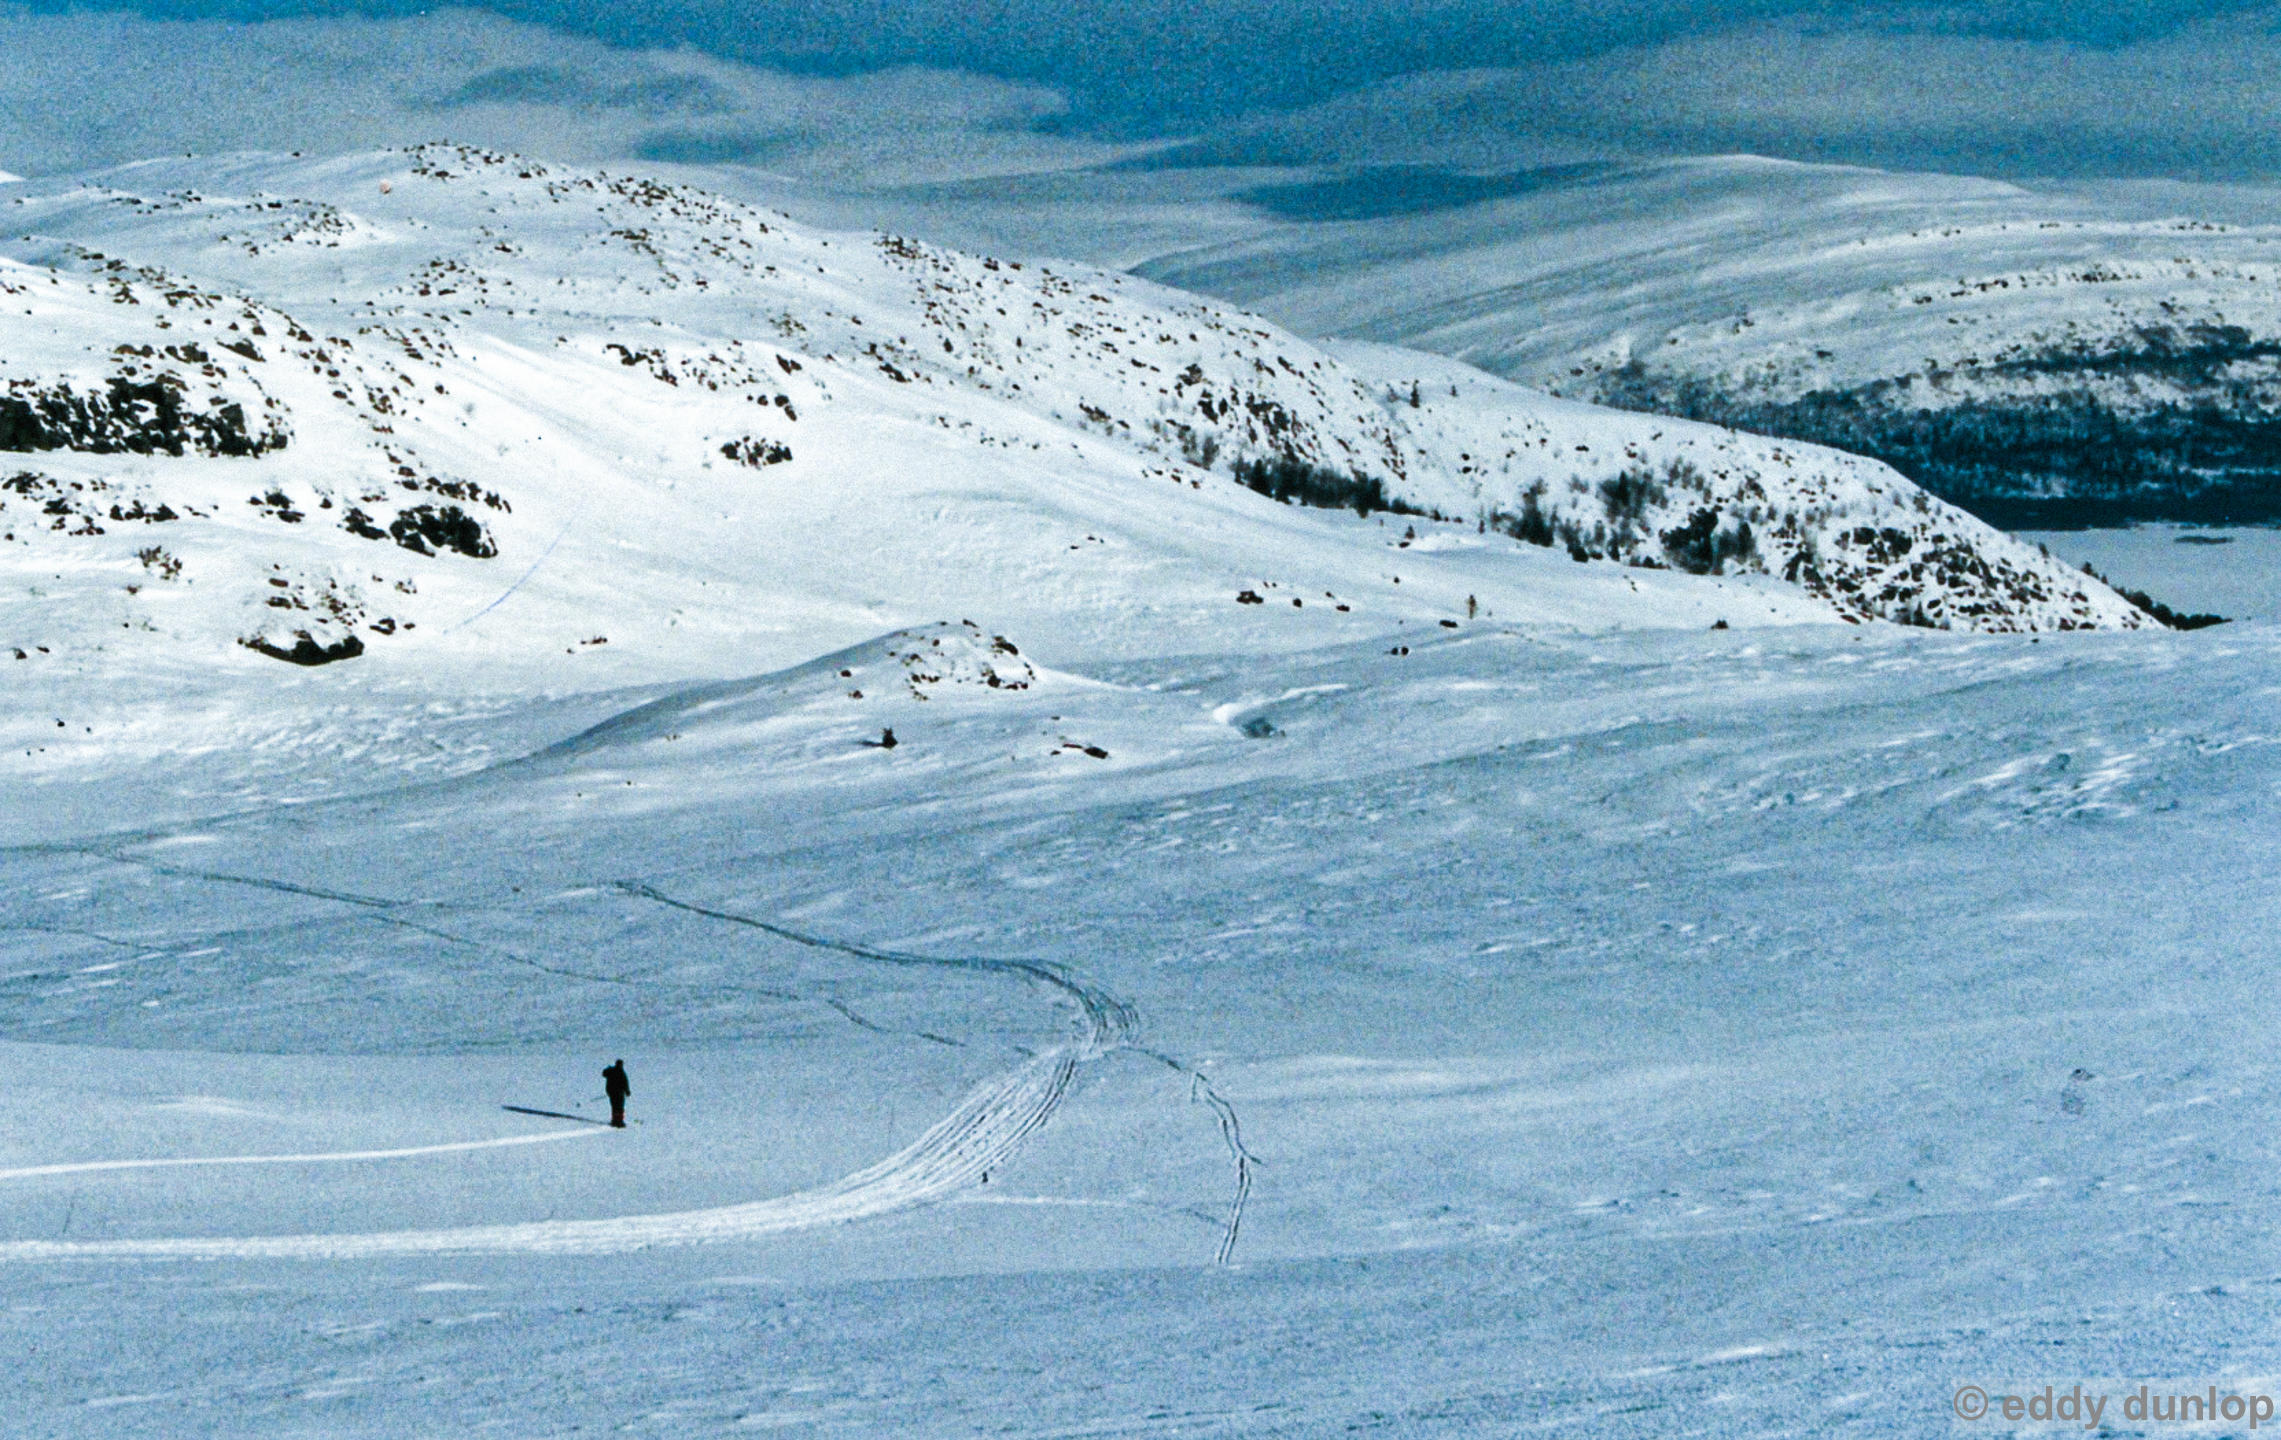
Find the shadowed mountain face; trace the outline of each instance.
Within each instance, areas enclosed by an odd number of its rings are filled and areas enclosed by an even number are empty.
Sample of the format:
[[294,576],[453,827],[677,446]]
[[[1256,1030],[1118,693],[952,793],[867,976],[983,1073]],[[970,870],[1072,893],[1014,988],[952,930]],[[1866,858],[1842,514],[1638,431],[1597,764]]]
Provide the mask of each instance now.
[[2281,522],[2281,340],[2204,320],[2180,328],[2146,325],[1983,364],[1971,356],[1952,370],[1935,365],[1854,385],[1821,386],[1796,395],[1769,394],[1749,383],[1659,369],[1640,359],[1601,376],[1590,392],[1602,403],[1686,417],[1834,446],[1881,459],[1943,497],[2007,529],[2070,528],[2162,519],[2222,525]]
[[1242,192],[1242,199],[1286,222],[1241,240],[1163,255],[1138,267],[1152,277],[1228,296],[1311,333],[1349,334],[1439,351],[1560,394],[1838,447],[1884,460],[1931,491],[1996,523],[2017,528],[2152,519],[2245,523],[2281,520],[2281,318],[2271,197],[2258,193],[2086,186],[2042,193],[1981,181],[1792,165],[1740,157],[1595,171],[1583,166],[1497,177],[1345,172]]

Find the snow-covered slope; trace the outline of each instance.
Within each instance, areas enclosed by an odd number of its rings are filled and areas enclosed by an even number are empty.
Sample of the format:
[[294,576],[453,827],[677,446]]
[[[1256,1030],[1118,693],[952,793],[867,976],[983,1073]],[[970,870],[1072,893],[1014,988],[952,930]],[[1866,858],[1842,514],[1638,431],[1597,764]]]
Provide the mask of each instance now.
[[1154,278],[1239,300],[1309,335],[1348,335],[1430,349],[1559,393],[1844,446],[1889,460],[1933,490],[2009,520],[2038,513],[2021,499],[2068,497],[2093,501],[2045,513],[2281,514],[2281,229],[2273,196],[2255,192],[2119,186],[2034,190],[1993,182],[1726,157],[1630,167],[1588,166],[1477,183],[1483,202],[1400,211],[1366,203],[1387,177],[1338,176],[1253,189],[1254,202],[1277,215],[1253,236],[1163,255],[1138,267]]
[[[1882,626],[1548,634],[1481,626],[1415,644],[1149,657],[1071,677],[959,624],[875,639],[788,671],[473,725],[510,764],[376,794],[369,759],[335,757],[347,799],[155,818],[130,753],[113,750],[106,784],[144,809],[123,834],[74,827],[60,788],[0,785],[0,1052],[15,1109],[0,1139],[0,1408],[11,1432],[68,1437],[662,1433],[1344,1436],[1950,1434],[1954,1387],[2131,1389],[2182,1371],[2253,1391],[2281,1360],[2281,1246],[2269,1218],[2281,1085],[2269,1056],[2271,866],[2281,774],[2273,629],[1977,637]],[[218,758],[258,777],[280,750],[250,722],[178,729],[170,776]],[[622,1055],[635,1078],[630,1129],[602,1128],[597,1070]],[[271,704],[322,720],[306,691]]]
[[85,180],[11,186],[0,269],[0,445],[22,452],[0,494],[1,640],[28,665],[164,654],[185,668],[364,658],[363,667],[538,676],[586,687],[786,664],[901,624],[970,617],[1063,654],[1130,654],[1134,636],[1292,646],[1477,617],[1587,626],[1881,617],[1989,630],[2136,624],[2141,616],[2095,582],[1929,499],[1883,467],[1827,451],[1569,405],[1438,361],[1369,351],[1336,357],[1244,314],[1111,272],[997,262],[883,234],[825,234],[701,191],[449,147],[318,162],[260,158],[156,162]]

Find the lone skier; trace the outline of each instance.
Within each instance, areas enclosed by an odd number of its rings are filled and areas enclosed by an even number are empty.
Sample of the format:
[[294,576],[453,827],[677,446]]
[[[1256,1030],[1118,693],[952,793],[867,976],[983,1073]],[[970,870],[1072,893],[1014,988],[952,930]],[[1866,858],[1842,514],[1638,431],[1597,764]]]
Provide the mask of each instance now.
[[630,1084],[622,1058],[616,1060],[602,1072],[612,1113],[610,1124],[616,1128],[625,1128],[625,1106],[630,1093]]

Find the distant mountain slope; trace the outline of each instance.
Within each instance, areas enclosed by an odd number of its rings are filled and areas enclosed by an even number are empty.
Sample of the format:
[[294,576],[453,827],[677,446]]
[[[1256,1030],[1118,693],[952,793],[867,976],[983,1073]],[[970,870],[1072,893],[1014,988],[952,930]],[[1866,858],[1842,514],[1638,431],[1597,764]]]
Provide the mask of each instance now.
[[[0,559],[10,582],[0,643],[26,657],[135,650],[324,663],[384,650],[407,662],[578,669],[623,680],[764,669],[903,624],[982,614],[992,625],[1097,655],[1225,635],[1287,646],[1465,615],[1595,626],[1840,615],[1996,630],[2138,624],[2142,615],[2094,581],[1931,500],[1891,471],[1846,455],[1563,403],[1424,356],[1327,353],[1248,315],[1108,271],[1002,263],[893,236],[818,233],[705,192],[447,146],[321,162],[254,158],[150,163],[82,181],[11,186],[0,295]],[[1640,588],[1640,566],[1731,578]]]
[[1482,202],[1416,207],[1361,203],[1390,182],[1350,176],[1248,192],[1276,220],[1252,238],[1154,259],[1141,272],[1259,308],[1307,334],[1355,336],[1444,352],[1507,377],[1586,399],[1838,446],[1888,461],[1936,493],[2007,524],[2132,517],[2281,519],[2281,224],[2219,224],[2198,212],[2273,213],[2253,195],[2122,186],[2041,192],[1966,178],[1895,174],[1733,157],[1623,168],[1580,167],[1475,185]]

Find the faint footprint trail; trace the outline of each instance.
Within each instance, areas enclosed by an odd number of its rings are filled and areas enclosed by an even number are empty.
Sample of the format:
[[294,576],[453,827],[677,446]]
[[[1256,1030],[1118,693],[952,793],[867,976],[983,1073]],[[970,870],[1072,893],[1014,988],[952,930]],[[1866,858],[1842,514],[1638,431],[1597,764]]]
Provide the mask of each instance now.
[[800,945],[887,964],[1023,976],[1061,992],[1076,1005],[1084,1021],[1081,1058],[1091,1059],[1121,1046],[1135,1025],[1135,1017],[1129,1005],[1106,991],[1080,981],[1055,966],[1039,961],[985,958],[928,956],[873,948],[805,933],[779,924],[678,899],[641,882],[620,881],[614,887],[621,892],[690,913],[755,929]]

